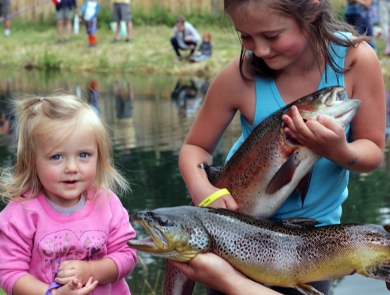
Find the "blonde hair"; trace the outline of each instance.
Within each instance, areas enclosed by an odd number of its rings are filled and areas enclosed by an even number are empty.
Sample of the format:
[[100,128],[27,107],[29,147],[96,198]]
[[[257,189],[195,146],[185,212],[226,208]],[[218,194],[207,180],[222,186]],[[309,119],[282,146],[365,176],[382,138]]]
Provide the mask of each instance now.
[[37,175],[36,166],[37,145],[39,139],[42,135],[54,132],[61,127],[66,126],[68,131],[60,135],[63,140],[76,128],[88,128],[94,133],[96,138],[98,155],[96,177],[92,186],[95,188],[109,189],[114,191],[119,190],[122,194],[130,189],[128,183],[124,177],[115,169],[113,161],[111,157],[111,142],[107,125],[87,103],[72,95],[61,94],[42,98],[38,97],[31,97],[14,101],[14,110],[16,117],[16,164],[12,167],[7,167],[2,169],[0,185],[0,191],[3,201],[17,200],[17,198],[27,191],[31,192],[26,198],[32,198],[38,195],[43,189],[41,184]]

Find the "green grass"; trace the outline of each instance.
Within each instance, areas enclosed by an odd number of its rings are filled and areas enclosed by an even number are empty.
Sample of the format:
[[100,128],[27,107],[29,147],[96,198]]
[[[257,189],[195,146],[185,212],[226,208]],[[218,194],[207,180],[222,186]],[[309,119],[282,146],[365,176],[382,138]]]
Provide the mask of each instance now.
[[[142,11],[142,8],[135,8],[133,12],[133,22],[134,26],[131,45],[124,42],[112,44],[114,34],[109,27],[111,20],[111,8],[100,9],[98,23],[98,43],[96,48],[92,49],[88,48],[87,36],[84,26],[80,25],[80,33],[72,36],[69,44],[55,45],[57,38],[55,17],[45,20],[39,17],[37,22],[26,21],[16,18],[11,20],[11,37],[6,38],[0,33],[0,69],[35,69],[47,71],[90,72],[110,73],[121,72],[162,75],[214,77],[223,67],[240,53],[240,44],[234,31],[226,20],[219,17],[218,13],[201,14],[196,12],[185,16],[197,29],[201,35],[206,31],[211,33],[214,48],[212,58],[201,63],[177,62],[169,40],[173,33],[172,29],[176,15],[169,14],[160,4],[155,4],[151,11]],[[378,56],[382,61],[383,73],[387,77],[390,70],[390,61],[388,57],[383,57],[384,41],[377,39]],[[333,4],[339,18],[342,18],[345,3],[333,0]],[[189,53],[184,51],[184,55]]]
[[83,71],[88,72],[124,72],[153,74],[190,75],[196,74],[213,76],[240,52],[240,46],[234,33],[225,31],[218,26],[207,27],[197,26],[200,34],[207,31],[211,33],[214,48],[212,58],[204,62],[195,64],[184,61],[176,63],[175,56],[169,40],[172,34],[172,28],[165,25],[151,26],[134,26],[131,44],[123,42],[112,44],[114,33],[106,26],[102,26],[97,32],[98,40],[97,47],[92,49],[87,47],[88,43],[84,27],[80,26],[80,34],[71,36],[71,41],[65,44],[55,45],[57,38],[55,25],[38,30],[26,28],[27,24],[17,23],[12,26],[11,37],[7,38],[0,34],[0,68],[5,69],[25,68],[29,69],[70,71],[77,72]]
[[175,63],[175,56],[169,40],[173,33],[172,28],[174,24],[176,15],[171,14],[164,8],[156,2],[150,11],[143,11],[141,7],[133,9],[133,32],[131,45],[123,42],[112,44],[114,34],[110,29],[109,24],[111,20],[111,6],[100,10],[98,18],[98,42],[97,47],[93,49],[87,48],[88,41],[84,26],[80,24],[80,34],[72,36],[70,41],[66,44],[57,45],[56,22],[53,15],[48,19],[43,19],[40,15],[35,23],[17,18],[11,19],[11,37],[6,38],[0,33],[0,68],[18,68],[37,69],[46,71],[97,72],[123,72],[155,74],[213,76],[221,70],[230,60],[239,55],[240,45],[233,31],[222,29],[221,26],[230,27],[221,23],[221,19],[217,12],[203,14],[194,12],[190,15],[185,15],[188,21],[194,24],[200,34],[207,32],[211,33],[214,49],[213,56],[210,60],[200,63],[193,64],[186,61]]

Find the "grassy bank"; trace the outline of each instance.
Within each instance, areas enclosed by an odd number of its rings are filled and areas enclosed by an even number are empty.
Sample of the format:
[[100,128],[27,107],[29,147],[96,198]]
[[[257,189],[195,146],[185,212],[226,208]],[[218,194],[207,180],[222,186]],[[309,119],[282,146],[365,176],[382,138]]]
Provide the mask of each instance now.
[[[191,63],[187,61],[176,62],[174,53],[169,40],[172,34],[172,28],[166,25],[150,26],[134,26],[131,43],[120,42],[113,44],[112,42],[114,35],[107,25],[102,25],[98,32],[98,46],[92,49],[87,47],[87,37],[84,27],[80,26],[80,33],[72,36],[68,43],[57,45],[55,43],[57,38],[55,26],[31,27],[25,24],[17,24],[12,25],[11,37],[7,38],[0,34],[0,67],[4,72],[8,69],[38,69],[46,71],[95,72],[104,72],[108,73],[119,72],[182,76],[184,75],[213,77],[231,60],[239,54],[240,48],[236,35],[227,25],[223,29],[220,24],[204,27],[198,27],[198,32],[203,33],[207,31],[211,33],[214,48],[212,59],[199,63]],[[390,59],[383,56],[384,41],[377,39],[378,55],[381,60],[384,74],[386,78],[390,72]],[[185,56],[189,53],[184,51]]]
[[[131,43],[120,42],[113,44],[112,42],[114,35],[107,25],[102,26],[98,32],[98,43],[96,48],[87,48],[87,37],[84,27],[80,26],[80,33],[71,37],[70,41],[59,45],[55,44],[57,38],[55,26],[43,28],[27,28],[23,25],[14,24],[11,30],[11,36],[7,38],[0,36],[0,67],[4,70],[10,68],[70,71],[75,72],[85,71],[98,72],[120,72],[181,75],[213,76],[233,58],[239,54],[240,48],[236,35],[229,29],[224,30],[217,24],[211,27],[197,27],[200,34],[207,31],[211,33],[214,49],[212,59],[201,63],[191,63],[187,61],[175,62],[175,56],[169,40],[172,34],[172,28],[165,25],[153,26],[134,26]],[[187,56],[188,51],[183,54]]]

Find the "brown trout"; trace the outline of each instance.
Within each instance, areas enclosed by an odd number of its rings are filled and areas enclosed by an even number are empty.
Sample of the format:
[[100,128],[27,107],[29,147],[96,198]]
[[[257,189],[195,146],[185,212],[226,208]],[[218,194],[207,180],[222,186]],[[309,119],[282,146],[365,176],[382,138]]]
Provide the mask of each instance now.
[[258,217],[267,218],[273,215],[295,189],[301,194],[302,206],[309,187],[312,168],[314,164],[319,157],[306,147],[295,141],[284,132],[285,124],[282,120],[282,114],[291,114],[291,106],[296,106],[304,120],[314,120],[320,115],[328,117],[345,127],[351,122],[360,106],[360,100],[354,99],[346,99],[343,87],[337,86],[322,89],[303,97],[274,113],[256,127],[223,167],[219,170],[204,164],[199,165],[207,172],[210,182],[215,186],[221,188],[227,188],[238,205],[238,211]]
[[295,218],[278,221],[271,221],[224,209],[192,206],[181,207],[165,208],[148,211],[141,211],[132,215],[133,220],[142,224],[152,237],[142,240],[130,240],[128,246],[151,255],[184,262],[191,260],[198,253],[212,252],[228,261],[231,265],[254,281],[272,286],[291,287],[306,295],[324,295],[306,283],[336,278],[357,273],[367,277],[390,282],[390,225],[381,226],[370,224],[343,224],[315,227],[316,221],[312,219]]
[[[202,168],[206,170],[211,183],[217,187],[228,189],[238,205],[238,211],[258,217],[267,218],[273,215],[295,188],[299,191],[303,202],[310,183],[311,171],[315,162],[319,157],[310,150],[288,137],[284,132],[285,124],[282,120],[282,114],[290,114],[290,109],[294,104],[298,109],[303,119],[308,120],[316,119],[318,115],[328,116],[345,127],[349,124],[355,115],[360,105],[360,101],[355,99],[345,100],[345,92],[343,87],[336,86],[325,88],[303,97],[274,113],[256,127],[220,171],[211,166],[201,164]],[[173,267],[167,259],[165,265],[163,291],[163,295],[188,295],[192,294],[193,283],[180,272]]]

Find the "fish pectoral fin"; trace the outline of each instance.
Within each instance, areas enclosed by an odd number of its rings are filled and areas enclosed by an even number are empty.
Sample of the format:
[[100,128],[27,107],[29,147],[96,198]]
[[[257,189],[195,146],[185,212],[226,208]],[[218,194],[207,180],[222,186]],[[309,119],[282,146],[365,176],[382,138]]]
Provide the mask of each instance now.
[[276,221],[279,222],[285,226],[291,228],[310,228],[314,227],[319,224],[321,223],[317,221],[318,220],[311,218],[300,217],[296,218],[289,218]]
[[307,193],[309,189],[310,184],[312,175],[312,168],[300,181],[296,189],[299,193],[301,197],[302,207],[304,206],[304,201],[306,197]]
[[294,287],[297,290],[301,293],[305,295],[325,295],[321,292],[320,292],[313,287],[307,284],[303,283],[300,283]]
[[294,151],[287,160],[279,169],[272,178],[268,184],[265,192],[268,194],[273,194],[289,183],[290,183],[292,179],[297,167],[299,163],[299,161],[297,155],[297,151]]
[[362,275],[372,278],[379,279],[379,280],[390,281],[390,257],[383,259],[379,264],[366,269]]

